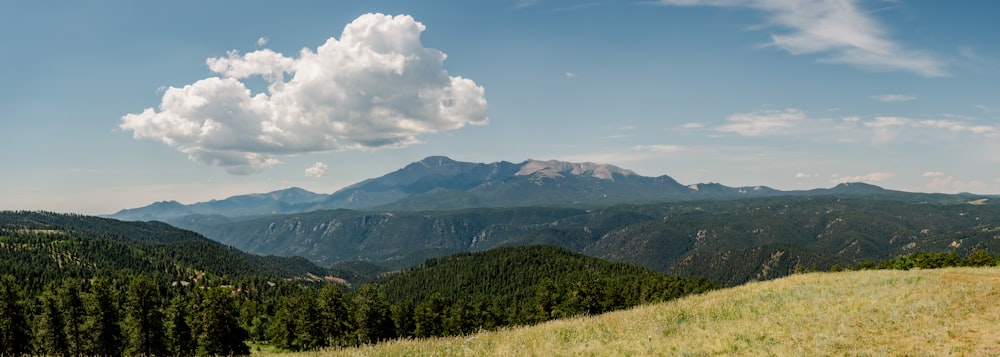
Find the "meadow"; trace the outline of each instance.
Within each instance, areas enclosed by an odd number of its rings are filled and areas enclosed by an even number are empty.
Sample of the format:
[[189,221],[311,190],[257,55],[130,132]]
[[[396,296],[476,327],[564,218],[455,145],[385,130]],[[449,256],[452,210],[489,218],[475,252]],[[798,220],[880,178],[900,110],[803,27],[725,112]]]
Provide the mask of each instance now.
[[764,282],[756,282],[679,299],[600,315],[561,319],[530,327],[510,328],[457,337],[400,340],[348,349],[334,349],[289,355],[314,356],[681,356],[725,355],[730,356],[969,356],[1000,355],[1000,308],[1000,268],[948,268],[929,270],[873,270],[801,274]]

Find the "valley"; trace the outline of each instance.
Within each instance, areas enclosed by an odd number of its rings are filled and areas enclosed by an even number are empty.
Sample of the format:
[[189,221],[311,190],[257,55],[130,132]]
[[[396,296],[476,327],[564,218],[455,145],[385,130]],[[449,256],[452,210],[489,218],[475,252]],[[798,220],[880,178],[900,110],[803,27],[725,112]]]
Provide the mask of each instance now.
[[[246,354],[249,347],[270,351],[326,351],[330,353],[392,354],[455,348],[447,338],[418,343],[407,339],[465,335],[461,347],[477,354],[538,353],[542,348],[563,351],[671,351],[679,353],[792,353],[783,340],[804,338],[778,326],[769,334],[746,334],[738,318],[760,319],[803,304],[827,304],[827,292],[817,292],[788,303],[746,299],[745,295],[774,297],[817,284],[835,284],[835,297],[867,286],[897,274],[884,269],[917,270],[963,266],[995,266],[1000,245],[1000,208],[992,196],[907,193],[859,183],[842,184],[830,189],[785,192],[761,187],[731,188],[717,184],[680,185],[668,177],[648,178],[614,166],[543,161],[485,164],[459,163],[443,157],[430,157],[382,177],[367,180],[329,195],[294,188],[192,204],[163,202],[102,217],[30,211],[0,211],[1,293],[8,298],[0,313],[13,324],[1,333],[14,348],[0,353],[55,353]],[[638,312],[663,317],[663,309],[685,311],[681,320],[623,318],[636,324],[608,326],[605,321]],[[732,322],[738,331],[714,339],[685,333],[719,328],[706,325],[708,316],[713,323]],[[152,332],[169,338],[146,341],[135,332],[143,318],[154,321]],[[722,307],[706,301],[705,313],[674,305],[722,296]],[[797,352],[841,350],[840,342],[815,341]],[[664,338],[636,340],[620,336],[638,329]],[[493,342],[480,346],[471,341],[491,341],[490,335],[521,342],[516,347]],[[149,317],[134,315],[141,296],[148,298]],[[855,308],[865,310],[874,297],[863,291]],[[859,277],[861,286],[851,287],[835,279]],[[954,347],[972,352],[983,347],[976,343]],[[859,270],[833,275],[801,272]],[[585,330],[559,328],[569,321]]]

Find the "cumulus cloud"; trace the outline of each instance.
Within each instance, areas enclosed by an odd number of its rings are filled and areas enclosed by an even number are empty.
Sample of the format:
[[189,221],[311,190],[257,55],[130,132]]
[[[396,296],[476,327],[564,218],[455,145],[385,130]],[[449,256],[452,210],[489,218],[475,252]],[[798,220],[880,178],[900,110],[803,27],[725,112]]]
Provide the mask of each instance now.
[[[426,27],[407,15],[366,14],[359,17],[345,27],[339,39],[331,38],[315,49],[305,48],[292,58],[265,48],[244,54],[232,50],[224,57],[206,59],[206,64],[217,76],[203,79],[180,88],[170,87],[164,93],[159,106],[123,116],[119,128],[132,132],[134,138],[160,141],[180,151],[196,162],[223,167],[231,174],[255,173],[280,162],[277,157],[301,153],[346,150],[367,150],[407,146],[418,142],[417,135],[488,123],[484,89],[470,79],[449,75],[442,66],[447,55],[435,49],[423,47],[419,37]],[[252,93],[242,80],[259,75],[269,83],[265,93]]]
[[806,174],[808,173],[797,172],[794,177],[797,179],[804,179],[816,177],[816,175],[814,174]]
[[321,162],[317,162],[311,167],[310,167],[305,170],[305,176],[318,178],[326,176],[328,166]]
[[811,1],[791,0],[659,0],[658,4],[670,6],[702,6],[750,8],[763,12],[768,17],[768,24],[759,28],[776,27],[787,29],[786,33],[772,35],[769,45],[785,50],[793,55],[814,54],[822,56],[820,61],[846,64],[874,71],[898,71],[911,72],[923,76],[934,77],[947,75],[946,62],[937,56],[923,51],[908,49],[888,37],[882,24],[858,6],[859,0],[815,0]]
[[916,99],[916,97],[908,95],[898,94],[884,94],[880,95],[876,95],[869,97],[882,102],[904,102],[911,101]]
[[936,171],[927,171],[922,174],[923,177],[937,177],[946,175],[942,172]]
[[739,113],[733,114],[726,118],[729,123],[715,128],[715,130],[723,132],[730,132],[745,136],[756,136],[786,134],[787,130],[793,128],[806,119],[805,113],[797,109],[791,108],[783,110],[773,110],[761,111],[750,113]]
[[837,183],[860,182],[876,182],[886,180],[896,176],[894,173],[878,172],[874,172],[863,175],[857,176],[844,176],[846,177],[835,176],[831,182]]

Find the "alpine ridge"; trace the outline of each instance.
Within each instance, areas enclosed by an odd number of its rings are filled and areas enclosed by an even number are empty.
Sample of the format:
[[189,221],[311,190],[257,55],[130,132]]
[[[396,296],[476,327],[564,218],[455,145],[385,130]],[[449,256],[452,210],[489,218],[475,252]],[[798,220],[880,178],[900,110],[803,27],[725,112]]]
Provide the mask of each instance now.
[[105,217],[135,221],[162,221],[176,224],[188,216],[216,216],[228,219],[240,219],[275,214],[290,214],[332,209],[375,210],[441,210],[486,207],[564,206],[575,207],[604,207],[617,204],[633,204],[703,200],[718,200],[795,195],[865,195],[911,201],[950,199],[955,195],[910,194],[861,183],[841,184],[833,188],[802,191],[779,191],[766,186],[731,187],[716,183],[681,184],[669,176],[648,177],[610,164],[574,163],[552,160],[528,160],[518,163],[503,161],[488,163],[459,162],[444,156],[430,156],[377,178],[366,179],[330,194],[318,194],[299,188],[291,188],[267,193],[243,195],[185,205],[175,201],[157,202],[144,207],[121,210]]

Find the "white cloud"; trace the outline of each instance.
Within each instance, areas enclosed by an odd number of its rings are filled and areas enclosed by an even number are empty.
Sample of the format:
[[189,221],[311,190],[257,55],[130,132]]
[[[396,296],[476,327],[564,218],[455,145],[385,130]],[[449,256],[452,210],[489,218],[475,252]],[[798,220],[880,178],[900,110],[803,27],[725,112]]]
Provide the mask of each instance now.
[[876,95],[869,97],[882,102],[904,102],[911,101],[916,99],[916,97],[908,95],[898,94],[884,94],[880,95]]
[[569,72],[565,72],[564,74],[565,78],[570,79],[576,78],[578,75],[575,73]]
[[858,176],[852,176],[840,177],[835,175],[832,182],[837,183],[860,182],[876,182],[886,180],[896,176],[894,173],[877,172],[873,172],[864,175]]
[[1000,129],[994,126],[984,125],[970,125],[964,122],[948,120],[923,120],[919,121],[915,121],[913,125],[917,127],[943,129],[955,132],[971,132],[969,133],[984,135],[990,137],[995,137],[1000,133]]
[[805,113],[797,109],[791,108],[780,111],[776,110],[771,110],[748,113],[738,113],[730,115],[726,120],[730,123],[715,128],[715,130],[723,132],[731,132],[746,136],[756,136],[786,134],[789,129],[793,128],[806,119]]
[[929,77],[947,76],[946,62],[935,55],[923,51],[907,49],[889,38],[882,24],[858,6],[858,0],[815,0],[811,1],[793,0],[659,0],[660,5],[680,6],[745,7],[761,11],[767,15],[768,22],[765,27],[778,27],[788,29],[786,33],[772,35],[769,45],[785,50],[793,55],[812,54],[822,55],[821,62],[841,63],[875,71],[906,71]]
[[313,166],[306,169],[305,172],[305,176],[318,178],[323,177],[327,175],[327,170],[328,166],[321,162],[316,162]]
[[266,37],[261,37],[257,40],[256,44],[258,48],[265,46],[268,42],[270,40]]
[[659,144],[657,145],[641,145],[633,146],[631,150],[638,151],[656,152],[663,153],[673,153],[686,151],[689,149],[683,146],[673,145],[665,145]]
[[[120,129],[132,131],[135,139],[158,140],[183,152],[193,161],[222,167],[232,174],[252,174],[278,163],[281,155],[354,149],[361,150],[407,146],[418,142],[417,135],[488,123],[484,89],[469,79],[449,75],[442,67],[446,55],[438,50],[423,47],[419,37],[425,26],[406,15],[365,14],[345,27],[339,39],[331,38],[314,50],[302,49],[296,58],[265,49],[243,54],[233,51],[221,58],[209,58],[206,62],[210,70],[221,76],[200,80],[180,88],[167,88],[157,109],[148,108],[140,113],[123,115]],[[241,79],[260,75],[269,83],[266,93],[252,94]]]
[[875,128],[880,128],[902,126],[910,125],[914,121],[911,119],[900,117],[876,117],[872,120],[863,123],[866,127]]
[[815,174],[810,174],[799,172],[794,176],[797,179],[803,179],[812,178],[818,176]]
[[927,171],[922,174],[923,177],[935,177],[942,176],[946,175],[942,172],[936,171]]
[[959,192],[988,192],[989,188],[985,182],[978,180],[963,181],[955,178],[952,176],[935,176],[929,183],[925,185],[925,189],[930,192],[958,193]]

